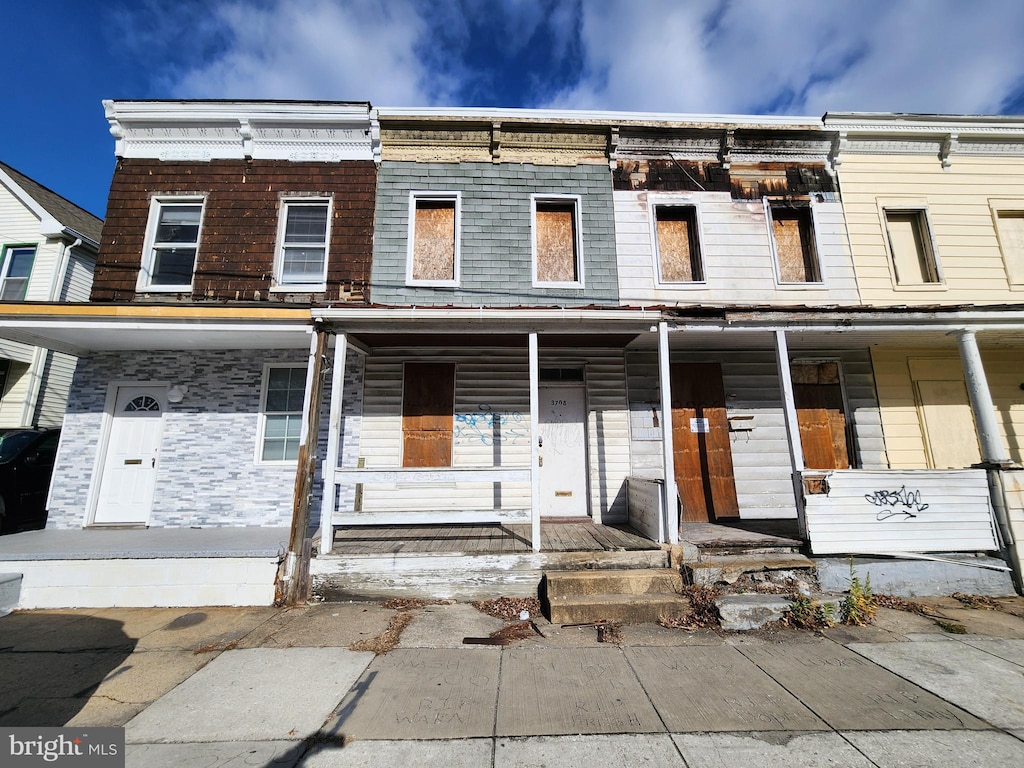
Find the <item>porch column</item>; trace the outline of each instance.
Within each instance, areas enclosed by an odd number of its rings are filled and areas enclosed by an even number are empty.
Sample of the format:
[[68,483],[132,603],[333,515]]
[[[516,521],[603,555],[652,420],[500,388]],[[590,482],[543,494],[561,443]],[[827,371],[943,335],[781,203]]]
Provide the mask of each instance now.
[[957,340],[971,407],[977,428],[983,462],[995,464],[1007,464],[1010,460],[999,430],[994,404],[991,396],[974,331],[965,329],[956,332]]
[[662,439],[664,475],[663,488],[663,501],[664,519],[658,522],[663,541],[666,536],[669,544],[679,544],[679,516],[677,512],[677,492],[674,474],[674,452],[672,426],[670,359],[667,322],[661,321],[658,326],[660,394],[660,402],[662,417]]
[[539,376],[538,341],[537,332],[529,332],[530,414],[531,456],[531,543],[534,552],[539,552],[541,543],[540,514],[539,469]]
[[329,413],[329,424],[327,450],[322,473],[324,485],[321,506],[320,539],[320,554],[331,553],[333,542],[333,514],[335,510],[335,485],[341,439],[340,428],[343,400],[344,373],[347,359],[347,338],[345,333],[336,334]]
[[791,461],[792,481],[799,526],[801,536],[806,538],[807,534],[803,500],[802,473],[805,467],[790,366],[788,347],[785,330],[774,330],[776,359],[782,397],[784,418]]

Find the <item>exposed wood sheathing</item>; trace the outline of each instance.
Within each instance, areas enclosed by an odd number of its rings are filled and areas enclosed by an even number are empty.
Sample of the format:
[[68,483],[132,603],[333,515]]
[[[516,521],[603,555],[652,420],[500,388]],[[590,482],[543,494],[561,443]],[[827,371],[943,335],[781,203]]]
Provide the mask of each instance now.
[[759,162],[744,166],[734,161],[728,169],[720,162],[668,158],[670,159],[619,159],[613,172],[613,182],[615,190],[686,191],[728,191],[735,200],[750,200],[765,197],[805,197],[816,193],[831,194],[836,192],[836,187],[823,162],[815,163]]
[[536,213],[536,266],[538,282],[554,282],[569,283],[579,280],[576,249],[575,214],[573,205],[545,203],[538,203]]
[[421,200],[416,203],[413,263],[413,280],[444,281],[455,279],[455,201],[443,201]]
[[370,274],[376,177],[376,168],[372,161],[351,161],[340,163],[255,160],[173,161],[121,158],[114,173],[91,299],[98,302],[135,300],[151,198],[163,195],[203,195],[205,200],[198,256],[192,292],[182,297],[190,301],[249,301],[282,300],[290,294],[270,294],[282,194],[333,196],[326,290],[325,294],[304,295],[304,300],[361,301],[368,298],[366,288]]

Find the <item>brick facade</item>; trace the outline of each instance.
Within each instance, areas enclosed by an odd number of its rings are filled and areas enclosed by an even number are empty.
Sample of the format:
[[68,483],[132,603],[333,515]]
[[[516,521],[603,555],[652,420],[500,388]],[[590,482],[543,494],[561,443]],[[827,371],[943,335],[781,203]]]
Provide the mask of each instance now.
[[[337,163],[260,160],[215,160],[208,162],[168,162],[152,159],[121,158],[113,176],[91,300],[96,301],[133,301],[146,296],[135,292],[142,258],[151,198],[158,195],[203,194],[206,198],[192,295],[153,294],[162,301],[174,298],[192,301],[285,301],[314,302],[361,301],[367,298],[366,285],[370,272],[376,167],[372,161],[349,161]],[[333,203],[326,293],[320,294],[271,293],[281,195],[285,194],[332,195]]]

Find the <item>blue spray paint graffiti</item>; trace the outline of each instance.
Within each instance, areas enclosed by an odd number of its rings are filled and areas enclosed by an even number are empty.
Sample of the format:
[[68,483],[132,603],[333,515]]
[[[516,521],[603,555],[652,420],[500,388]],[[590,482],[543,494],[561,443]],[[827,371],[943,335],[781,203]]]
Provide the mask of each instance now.
[[479,404],[477,412],[455,413],[454,439],[457,444],[479,443],[486,446],[493,445],[497,439],[498,444],[517,444],[522,440],[526,440],[528,435],[528,425],[522,413],[515,411],[494,411],[490,404]]

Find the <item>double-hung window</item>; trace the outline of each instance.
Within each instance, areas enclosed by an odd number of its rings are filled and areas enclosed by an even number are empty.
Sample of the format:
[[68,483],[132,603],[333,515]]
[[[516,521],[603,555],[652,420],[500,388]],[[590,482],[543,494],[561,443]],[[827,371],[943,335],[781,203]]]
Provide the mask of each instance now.
[[1024,288],[1024,200],[989,200],[995,223],[999,246],[1003,259],[1009,285],[1016,289]]
[[331,202],[329,198],[296,198],[283,200],[279,228],[276,284],[278,288],[294,290],[323,289],[326,283],[328,246],[330,234],[330,216]]
[[36,250],[35,246],[9,246],[3,250],[0,266],[0,300],[7,301],[16,301],[25,299],[27,292],[29,279],[34,261]]
[[653,219],[657,274],[659,284],[699,284],[705,281],[699,232],[698,211],[694,205],[664,204],[654,203],[653,208]]
[[563,287],[578,288],[584,284],[580,215],[580,198],[576,196],[562,196],[532,195],[532,207],[533,285],[539,287]]
[[302,427],[304,399],[306,380],[306,365],[282,365],[267,365],[264,371],[261,405],[260,431],[258,445],[258,463],[293,462],[297,460]]
[[410,196],[408,252],[406,282],[411,285],[438,286],[459,286],[461,195],[457,192],[412,192]]
[[147,243],[138,284],[139,290],[156,291],[190,291],[199,247],[204,200],[200,197],[153,198],[147,234]]
[[886,239],[896,286],[924,286],[943,282],[925,208],[916,206],[899,207],[882,204]]
[[765,208],[770,230],[772,247],[775,259],[777,280],[779,284],[795,284],[822,283],[822,277],[816,241],[812,207],[809,201],[770,201],[766,199]]

